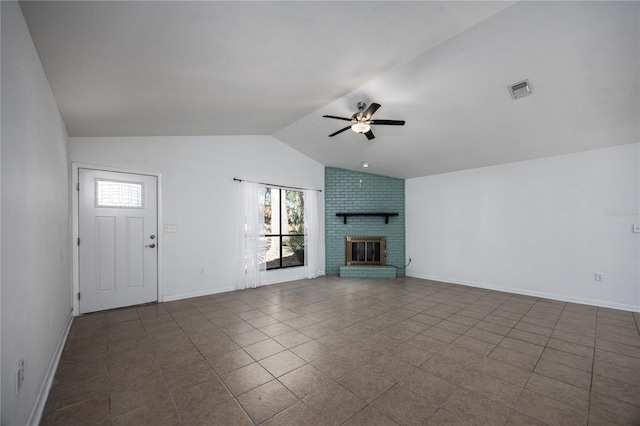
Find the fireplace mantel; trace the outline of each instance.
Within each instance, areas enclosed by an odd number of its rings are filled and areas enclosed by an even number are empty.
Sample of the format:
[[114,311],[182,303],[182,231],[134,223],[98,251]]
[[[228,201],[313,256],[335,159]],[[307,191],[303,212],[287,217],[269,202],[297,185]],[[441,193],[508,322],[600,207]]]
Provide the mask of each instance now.
[[347,218],[350,217],[374,216],[385,217],[385,224],[389,224],[389,217],[394,217],[399,215],[399,213],[386,213],[380,212],[382,213],[336,213],[336,216],[341,217],[343,217],[344,221],[344,224],[347,224]]

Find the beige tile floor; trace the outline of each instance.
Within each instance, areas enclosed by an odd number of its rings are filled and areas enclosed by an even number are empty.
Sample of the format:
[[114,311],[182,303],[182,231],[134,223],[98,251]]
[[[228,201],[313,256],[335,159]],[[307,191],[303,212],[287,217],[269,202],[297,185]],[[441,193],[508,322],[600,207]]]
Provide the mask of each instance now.
[[569,425],[640,424],[640,314],[416,279],[372,280],[324,277],[165,303],[123,309],[75,317],[41,421],[45,425],[340,425],[506,425]]

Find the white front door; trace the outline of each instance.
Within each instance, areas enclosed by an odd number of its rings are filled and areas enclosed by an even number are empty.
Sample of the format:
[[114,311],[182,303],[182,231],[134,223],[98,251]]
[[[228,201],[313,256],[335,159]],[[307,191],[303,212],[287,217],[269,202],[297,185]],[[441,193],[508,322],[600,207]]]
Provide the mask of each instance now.
[[79,308],[80,314],[156,301],[158,292],[157,255],[157,176],[152,176],[79,168]]

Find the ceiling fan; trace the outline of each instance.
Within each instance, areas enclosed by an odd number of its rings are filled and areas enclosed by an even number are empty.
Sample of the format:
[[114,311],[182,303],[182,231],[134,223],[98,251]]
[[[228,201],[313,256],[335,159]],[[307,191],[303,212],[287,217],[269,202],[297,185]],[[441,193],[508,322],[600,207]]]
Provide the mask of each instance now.
[[381,105],[376,103],[373,103],[367,107],[366,103],[362,102],[358,102],[357,107],[359,111],[355,113],[349,118],[327,115],[323,115],[323,117],[347,121],[350,121],[352,124],[329,135],[329,137],[335,136],[351,128],[355,132],[366,136],[369,141],[376,138],[371,130],[371,125],[392,125],[401,126],[405,124],[405,120],[384,120],[386,119],[375,120],[371,119],[374,113],[379,109]]

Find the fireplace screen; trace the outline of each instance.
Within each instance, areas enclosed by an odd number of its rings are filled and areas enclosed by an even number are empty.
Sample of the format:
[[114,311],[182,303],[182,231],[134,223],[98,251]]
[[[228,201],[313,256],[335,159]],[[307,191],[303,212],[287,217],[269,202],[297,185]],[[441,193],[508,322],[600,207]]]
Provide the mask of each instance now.
[[368,237],[350,236],[346,238],[346,266],[359,265],[386,265],[386,237]]

